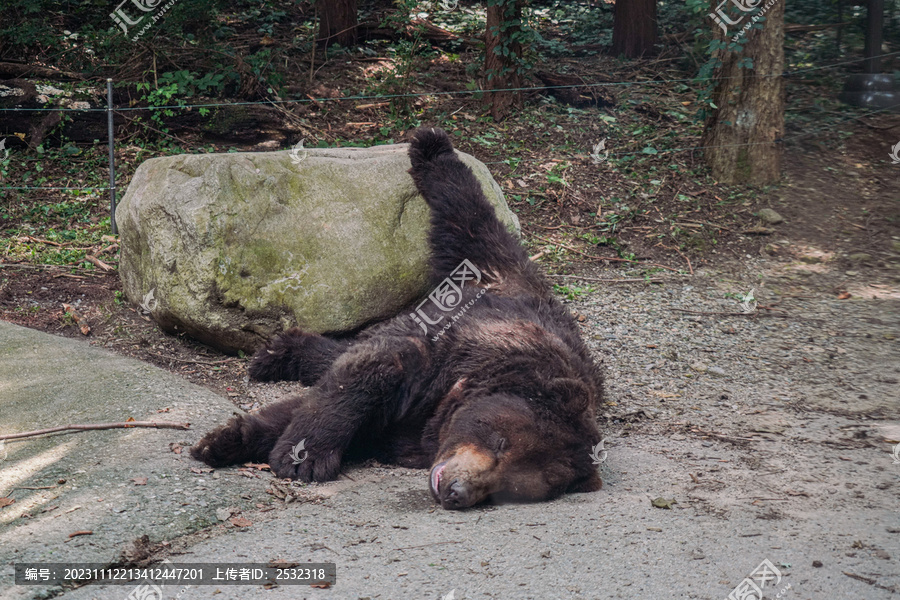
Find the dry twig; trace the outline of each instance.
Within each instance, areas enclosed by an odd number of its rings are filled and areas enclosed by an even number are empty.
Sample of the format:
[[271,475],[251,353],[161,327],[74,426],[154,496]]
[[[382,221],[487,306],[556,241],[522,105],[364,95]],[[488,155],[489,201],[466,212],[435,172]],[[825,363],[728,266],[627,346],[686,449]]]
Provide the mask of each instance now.
[[55,427],[14,434],[0,435],[0,440],[22,439],[52,433],[70,431],[104,430],[122,428],[165,428],[186,430],[190,428],[190,423],[179,423],[159,421],[130,421],[128,422],[122,422],[95,424],[75,424]]

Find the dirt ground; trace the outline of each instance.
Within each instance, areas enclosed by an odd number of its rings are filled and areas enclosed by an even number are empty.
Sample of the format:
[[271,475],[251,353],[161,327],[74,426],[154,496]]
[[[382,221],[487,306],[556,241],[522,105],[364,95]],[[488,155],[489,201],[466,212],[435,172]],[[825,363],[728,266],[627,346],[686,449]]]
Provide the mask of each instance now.
[[[551,505],[488,505],[458,514],[441,511],[428,496],[423,472],[370,463],[351,467],[339,482],[302,486],[275,483],[268,472],[254,468],[221,470],[221,477],[251,478],[258,511],[248,507],[239,517],[258,525],[245,535],[222,523],[197,534],[165,541],[164,554],[179,560],[224,560],[250,556],[268,560],[297,554],[297,539],[317,541],[301,548],[312,557],[339,561],[342,587],[307,595],[318,598],[443,597],[453,589],[459,598],[629,598],[665,596],[710,600],[723,597],[762,560],[771,560],[792,586],[788,597],[807,600],[829,597],[886,599],[900,593],[900,524],[895,515],[900,466],[891,455],[900,443],[900,253],[898,231],[898,178],[889,166],[869,167],[884,141],[869,128],[859,127],[860,142],[847,141],[854,153],[797,148],[786,156],[786,181],[761,198],[786,219],[764,234],[730,231],[713,247],[687,254],[656,252],[638,263],[603,262],[606,249],[581,245],[564,253],[546,252],[551,237],[569,229],[547,231],[523,217],[524,238],[545,265],[582,325],[582,333],[606,372],[608,391],[602,421],[610,457],[600,468],[606,484],[601,493],[569,496]],[[118,276],[79,269],[0,264],[0,319],[79,339],[159,366],[221,394],[246,411],[303,389],[296,384],[260,384],[246,379],[246,357],[225,356],[187,339],[166,335],[120,299]],[[289,590],[200,588],[191,590],[191,598],[297,597]],[[120,598],[121,589],[95,590],[90,586],[65,593],[73,599]],[[644,231],[636,223],[619,234],[637,246]],[[746,314],[739,299],[752,290],[758,305]],[[198,482],[200,493],[217,497],[217,489]],[[191,479],[194,464],[185,457],[184,475]]]
[[[893,132],[900,136],[900,117],[887,117],[888,129],[878,129],[857,123],[838,149],[800,140],[786,147],[784,183],[729,211],[715,204],[710,191],[699,189],[696,195],[706,199],[679,213],[681,221],[654,219],[652,214],[630,220],[615,232],[618,246],[636,254],[633,262],[622,261],[608,245],[586,242],[585,237],[600,235],[596,226],[578,225],[580,209],[595,206],[598,196],[568,197],[535,206],[509,197],[514,177],[505,177],[501,167],[491,169],[506,190],[511,207],[519,213],[525,242],[564,291],[601,287],[588,279],[641,276],[666,277],[678,271],[683,275],[707,268],[725,272],[747,271],[748,259],[762,257],[779,266],[799,264],[809,272],[839,274],[830,293],[895,299],[900,272],[900,168],[885,163]],[[226,356],[184,337],[165,335],[123,298],[117,273],[14,261],[0,258],[0,319],[59,335],[81,337],[120,353],[160,366],[229,397],[244,410],[256,406],[257,399],[246,391],[246,358]],[[674,213],[681,201],[661,193],[652,202],[659,215]],[[753,215],[762,208],[772,208],[785,218],[782,224],[765,224]],[[676,236],[696,236],[695,242],[678,251]],[[587,172],[574,169],[570,186],[576,188]],[[693,194],[682,180],[679,193]],[[715,238],[716,244],[700,243]]]

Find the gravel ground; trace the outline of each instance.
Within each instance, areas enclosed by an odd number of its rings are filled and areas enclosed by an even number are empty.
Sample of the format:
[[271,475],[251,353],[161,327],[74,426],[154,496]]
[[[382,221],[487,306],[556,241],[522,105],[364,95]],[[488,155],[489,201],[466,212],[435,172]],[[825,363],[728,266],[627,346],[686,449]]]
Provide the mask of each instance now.
[[[238,528],[224,521],[199,532],[165,539],[154,559],[167,555],[175,562],[266,562],[277,559],[337,563],[338,581],[331,589],[202,586],[166,590],[165,599],[305,598],[350,600],[428,598],[475,599],[639,599],[656,597],[722,600],[765,559],[779,570],[780,582],[765,589],[767,599],[894,598],[900,593],[899,463],[891,456],[900,439],[900,280],[888,271],[834,272],[819,265],[748,259],[744,265],[653,283],[565,282],[596,288],[569,302],[608,378],[603,418],[608,456],[600,468],[606,485],[598,493],[569,495],[549,503],[486,505],[460,512],[440,510],[427,493],[427,472],[368,463],[349,468],[340,481],[308,485],[277,483],[264,471],[221,469],[206,481],[205,474],[187,475],[194,463],[183,456],[185,476],[198,478],[184,510],[197,512],[196,498],[244,507],[240,517],[253,525]],[[262,384],[235,379],[228,393],[234,403],[248,409],[302,390],[297,384]],[[130,588],[88,586],[62,594],[70,600],[119,600]],[[752,290],[760,306],[753,315],[744,315],[739,297]]]
[[[824,598],[890,598],[900,592],[900,519],[897,515],[900,468],[890,454],[900,438],[900,299],[896,278],[874,271],[848,276],[809,265],[750,260],[734,272],[721,270],[659,283],[591,284],[596,289],[569,303],[607,374],[608,391],[604,415],[608,458],[601,468],[606,485],[602,492],[564,497],[549,504],[485,506],[453,514],[436,508],[425,490],[425,472],[369,464],[349,470],[349,480],[303,487],[298,501],[262,516],[269,533],[264,544],[226,533],[189,549],[192,560],[289,559],[299,554],[338,562],[339,584],[330,591],[191,588],[191,598],[296,597],[349,599],[378,598],[442,598],[453,589],[455,598],[723,598],[764,559],[772,560],[785,578],[764,596],[813,600]],[[245,384],[239,392],[247,406],[268,402],[301,390],[296,384]],[[739,298],[752,289],[760,307],[753,316],[744,315]],[[661,497],[670,511],[652,506]]]

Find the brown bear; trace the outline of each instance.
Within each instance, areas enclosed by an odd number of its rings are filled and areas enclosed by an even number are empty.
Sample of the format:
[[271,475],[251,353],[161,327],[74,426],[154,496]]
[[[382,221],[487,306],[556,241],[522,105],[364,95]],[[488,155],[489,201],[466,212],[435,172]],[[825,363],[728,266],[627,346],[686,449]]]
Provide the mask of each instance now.
[[416,131],[409,149],[412,178],[431,210],[430,236],[432,293],[407,312],[369,328],[351,339],[337,339],[292,329],[270,342],[253,357],[249,374],[260,381],[298,380],[311,388],[301,396],[270,405],[253,414],[239,416],[210,433],[190,450],[193,457],[216,467],[248,461],[268,462],[276,476],[312,482],[336,479],[345,459],[369,457],[413,468],[430,468],[430,490],[444,508],[459,509],[490,499],[547,500],[568,492],[599,490],[602,484],[590,450],[601,441],[595,415],[603,383],[571,315],[551,293],[549,284],[512,234],[500,223],[471,170],[459,160],[445,131],[427,128]]

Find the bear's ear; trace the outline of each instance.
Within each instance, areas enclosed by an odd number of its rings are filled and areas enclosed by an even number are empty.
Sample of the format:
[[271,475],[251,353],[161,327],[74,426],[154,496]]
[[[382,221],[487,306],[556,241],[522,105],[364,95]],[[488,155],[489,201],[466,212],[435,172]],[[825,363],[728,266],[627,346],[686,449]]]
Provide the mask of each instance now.
[[584,383],[576,379],[570,378],[554,378],[548,385],[549,391],[556,401],[558,406],[564,411],[570,414],[577,415],[583,413],[588,407],[591,401],[590,391]]
[[577,480],[570,485],[567,491],[570,493],[577,493],[592,492],[600,490],[602,487],[602,481],[598,472],[593,470],[590,475]]

